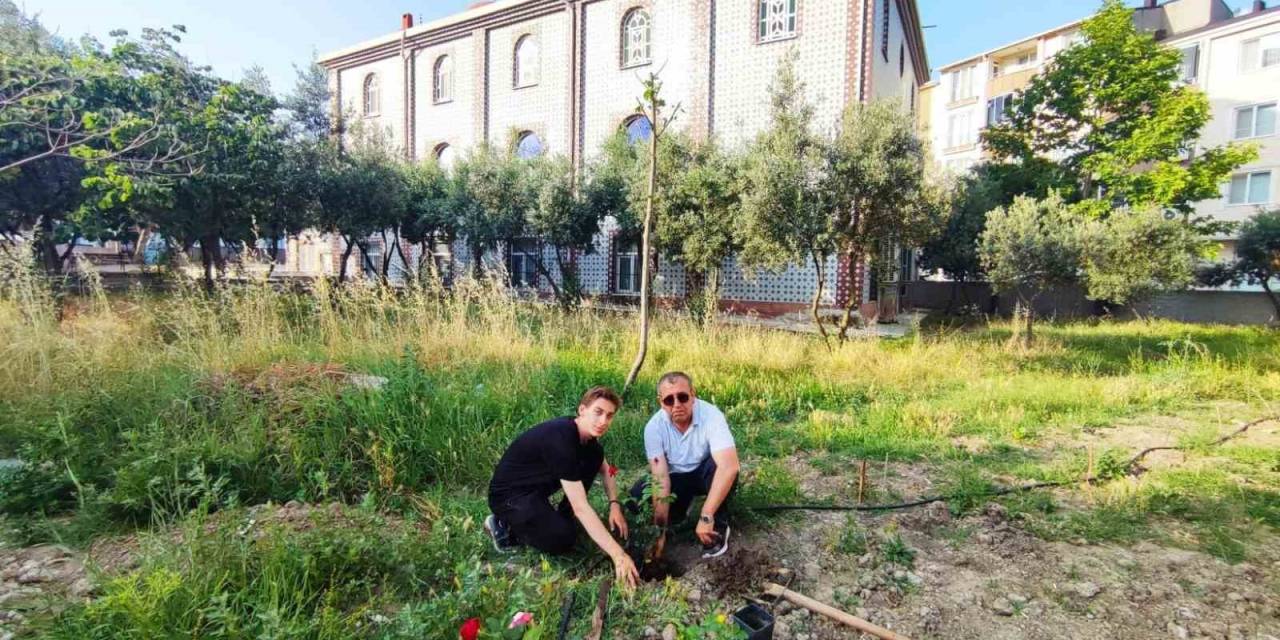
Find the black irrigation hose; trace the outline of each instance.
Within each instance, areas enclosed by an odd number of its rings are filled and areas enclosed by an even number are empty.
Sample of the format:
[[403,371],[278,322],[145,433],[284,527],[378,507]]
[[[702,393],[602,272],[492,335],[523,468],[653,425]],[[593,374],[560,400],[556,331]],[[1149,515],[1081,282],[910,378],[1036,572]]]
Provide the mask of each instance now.
[[[770,512],[804,510],[815,511],[885,511],[907,509],[926,505],[931,503],[952,500],[964,494],[951,494],[924,498],[903,503],[876,505],[802,504],[790,505],[764,505],[745,508],[757,512]],[[1080,480],[1045,482],[1040,482],[998,489],[976,495],[971,497],[994,497],[1036,489],[1066,486],[1079,482],[1093,484],[1106,479],[1095,476],[1088,476]],[[1186,450],[1187,447],[1164,446],[1145,449],[1130,459],[1125,466],[1127,476],[1138,476],[1145,470],[1139,464],[1145,456],[1153,452],[1169,450]],[[1280,419],[1280,416],[1269,416],[1246,423],[1235,431],[1212,442],[1209,446],[1218,446],[1244,433],[1251,427],[1264,422]]]
[[557,640],[566,640],[569,629],[575,601],[575,592],[571,589],[562,603],[561,614],[561,621],[558,629]]

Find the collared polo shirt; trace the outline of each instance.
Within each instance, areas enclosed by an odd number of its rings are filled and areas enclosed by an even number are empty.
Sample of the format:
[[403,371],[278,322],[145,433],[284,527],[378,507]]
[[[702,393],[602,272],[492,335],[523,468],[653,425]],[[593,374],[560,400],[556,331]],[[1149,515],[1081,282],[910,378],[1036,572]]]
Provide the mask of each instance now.
[[735,447],[735,442],[724,415],[717,407],[700,399],[695,399],[691,427],[682,435],[664,410],[659,409],[645,425],[644,440],[647,459],[651,461],[664,455],[672,473],[687,473],[695,470],[711,453]]

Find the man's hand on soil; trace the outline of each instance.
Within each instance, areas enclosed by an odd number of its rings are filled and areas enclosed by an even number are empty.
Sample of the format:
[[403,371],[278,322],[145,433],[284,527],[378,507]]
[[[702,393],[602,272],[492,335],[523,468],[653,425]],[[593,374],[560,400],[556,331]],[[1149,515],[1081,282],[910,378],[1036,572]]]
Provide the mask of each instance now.
[[695,529],[695,533],[699,540],[705,545],[710,545],[718,538],[718,534],[714,531],[714,523],[708,523],[700,520]]

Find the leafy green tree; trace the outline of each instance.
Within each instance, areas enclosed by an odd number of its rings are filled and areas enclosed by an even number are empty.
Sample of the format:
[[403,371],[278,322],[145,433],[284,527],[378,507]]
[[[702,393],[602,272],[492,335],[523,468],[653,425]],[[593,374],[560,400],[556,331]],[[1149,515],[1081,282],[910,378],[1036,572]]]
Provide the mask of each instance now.
[[[449,245],[457,238],[458,221],[454,212],[450,180],[448,175],[433,158],[423,162],[404,166],[405,204],[403,211],[404,216],[399,225],[401,237],[420,248],[420,260],[415,271],[420,275],[424,269],[424,262],[429,260],[435,245],[439,243]],[[432,260],[427,268],[434,270],[436,266]],[[440,278],[445,274],[435,273],[435,277]]]
[[312,61],[304,66],[294,65],[296,81],[293,91],[284,98],[282,106],[290,112],[292,125],[305,135],[315,138],[322,138],[334,133],[330,114],[331,108],[327,72],[316,60],[316,55],[313,51]]
[[[823,186],[836,219],[834,229],[841,252],[846,258],[851,282],[857,275],[857,266],[866,255],[876,262],[886,253],[882,248],[895,246],[914,247],[921,245],[937,233],[944,204],[941,190],[926,177],[927,158],[924,143],[917,134],[912,117],[894,102],[878,101],[870,104],[854,103],[845,110],[836,140],[829,148],[828,166]],[[846,339],[853,312],[861,301],[850,295],[839,329],[840,339]],[[875,264],[877,273],[886,273],[893,265]]]
[[956,304],[961,284],[983,279],[985,275],[978,253],[979,240],[986,225],[987,212],[1005,203],[1001,202],[1004,194],[999,183],[989,175],[984,164],[958,178],[948,192],[950,212],[940,233],[922,245],[921,265],[924,269],[942,271],[952,284],[947,310],[951,311]]
[[265,97],[274,97],[269,78],[264,68],[260,65],[256,64],[243,71],[242,78],[239,84],[245,88]]
[[534,195],[529,187],[531,183],[525,175],[526,166],[510,152],[500,151],[489,145],[481,145],[474,148],[452,167],[453,207],[458,217],[459,232],[469,246],[474,273],[478,276],[482,273],[484,253],[498,249],[501,243],[511,241],[525,234],[526,213],[533,207]]
[[583,295],[582,288],[571,257],[571,252],[589,253],[594,249],[593,238],[599,230],[603,212],[584,197],[571,164],[564,157],[538,158],[530,162],[530,178],[533,182],[535,202],[527,213],[526,230],[551,246],[559,275],[559,283],[544,262],[540,253],[536,262],[538,270],[551,286],[556,297],[562,306],[569,307],[579,303]]
[[[1071,185],[1064,198],[1093,217],[1102,217],[1113,211],[1113,202],[1122,202],[1136,209],[1156,207],[1190,213],[1195,201],[1219,197],[1221,183],[1232,170],[1257,156],[1254,147],[1234,144],[1219,147],[1195,149],[1200,133],[1210,116],[1208,99],[1197,88],[1179,83],[1180,53],[1156,42],[1152,36],[1135,29],[1131,11],[1119,0],[1105,0],[1100,11],[1081,25],[1084,42],[1058,53],[1013,101],[1006,120],[985,130],[982,137],[996,160],[1037,170],[1040,185]],[[1192,220],[1201,232],[1214,229],[1208,220]]]
[[1251,284],[1261,286],[1268,296],[1275,310],[1273,322],[1280,323],[1280,292],[1276,288],[1276,281],[1280,276],[1280,209],[1258,212],[1241,225],[1235,247],[1233,260],[1209,265],[1201,274],[1202,283],[1210,286]]
[[655,230],[655,246],[660,253],[680,263],[685,271],[687,302],[696,317],[705,320],[714,315],[719,297],[719,276],[722,263],[739,248],[736,230],[739,218],[741,160],[723,151],[714,141],[698,142],[676,133],[663,138],[659,152],[660,171],[672,177],[660,192]]
[[[40,24],[6,1],[0,4],[0,127],[5,133],[0,145],[0,243],[12,243],[18,235],[31,235],[45,271],[59,273],[77,238],[106,239],[121,237],[130,225],[120,201],[131,195],[138,181],[191,170],[189,146],[175,135],[166,94],[150,90],[158,57],[171,53],[152,46],[154,42],[178,37],[171,31],[148,30],[140,42],[123,38],[109,51],[91,39],[75,47],[49,35]],[[60,255],[54,246],[66,242],[67,250]]]
[[385,276],[385,270],[369,261],[369,238],[396,225],[402,218],[406,206],[405,185],[398,155],[377,132],[356,129],[352,131],[344,154],[334,146],[329,147],[320,171],[317,204],[317,225],[321,230],[341,236],[345,243],[339,269],[338,282],[346,282],[349,258],[357,247],[361,250],[363,269]]
[[225,83],[215,89],[200,109],[188,113],[178,126],[182,136],[190,139],[202,138],[206,141],[200,157],[202,171],[150,188],[136,209],[141,222],[152,225],[186,249],[199,242],[206,286],[212,286],[214,268],[221,274],[227,269],[224,247],[244,247],[258,237],[254,215],[268,209],[277,182],[270,179],[282,162],[283,150],[277,128],[272,124],[273,100],[234,84]]
[[793,54],[785,59],[769,89],[771,119],[768,128],[759,134],[752,144],[744,161],[741,211],[742,217],[738,230],[741,247],[739,258],[744,267],[780,271],[793,264],[811,262],[817,274],[810,312],[816,327],[824,339],[828,337],[819,314],[819,306],[827,283],[826,261],[839,247],[839,239],[824,185],[826,166],[826,149],[822,139],[812,132],[813,108],[804,98],[804,86],[795,74],[795,58]]
[[1196,261],[1206,248],[1206,243],[1191,227],[1180,220],[1167,219],[1159,209],[1149,208],[1142,210],[1113,213],[1104,219],[1084,221],[1079,229],[1083,280],[1088,298],[1127,306],[1160,292],[1182,290],[1194,283]]
[[982,265],[995,289],[1000,292],[1012,292],[1017,296],[1024,323],[1023,340],[1028,346],[1033,338],[1034,302],[1047,289],[1078,283],[1081,260],[1077,219],[1058,195],[1052,195],[1042,201],[1020,196],[1008,207],[1000,207],[988,213],[978,250]]

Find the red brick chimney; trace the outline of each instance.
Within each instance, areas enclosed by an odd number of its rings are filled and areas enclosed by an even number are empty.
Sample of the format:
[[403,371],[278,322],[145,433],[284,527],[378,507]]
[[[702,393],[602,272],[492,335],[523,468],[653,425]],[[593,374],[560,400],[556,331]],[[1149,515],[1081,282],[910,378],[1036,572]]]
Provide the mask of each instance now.
[[1265,0],[1255,0],[1252,9],[1254,13],[1263,12],[1267,7]]
[[406,30],[413,27],[413,15],[410,13],[404,13],[402,16],[402,29]]
[[1158,4],[1158,0],[1145,0],[1144,4],[1144,8],[1148,9],[1152,9],[1157,8]]

